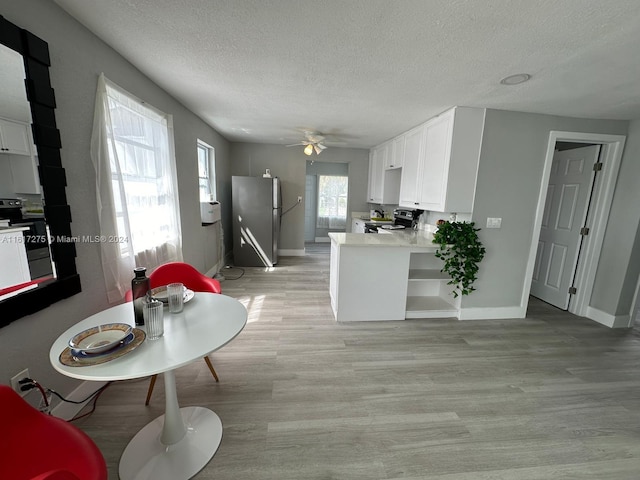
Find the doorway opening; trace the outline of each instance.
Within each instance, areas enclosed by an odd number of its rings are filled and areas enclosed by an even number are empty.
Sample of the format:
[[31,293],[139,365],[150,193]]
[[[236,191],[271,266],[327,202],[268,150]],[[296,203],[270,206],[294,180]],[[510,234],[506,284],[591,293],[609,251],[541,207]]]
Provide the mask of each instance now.
[[[528,305],[529,295],[540,296],[534,281],[547,283],[557,290],[561,309],[599,321],[588,309],[604,236],[604,231],[609,213],[625,141],[625,136],[615,135],[552,131],[549,137],[527,268],[526,285],[523,291],[522,306]],[[583,188],[578,197],[578,189],[573,181],[568,176],[566,182],[557,184],[558,173],[577,168],[580,164],[588,161],[586,153],[597,159],[602,165],[596,176],[588,172],[586,197]],[[545,236],[549,229],[545,222],[550,223],[564,231],[577,225],[577,238],[574,238],[575,248],[572,252],[558,241],[556,247]],[[558,152],[569,152],[575,148],[581,150],[584,155],[558,154]],[[581,213],[574,210],[579,203],[583,207]],[[566,266],[562,265],[563,255],[568,262]],[[562,272],[566,277],[560,282]],[[560,193],[553,191],[560,188]]]
[[[307,161],[305,188],[305,244],[320,243],[329,243],[328,231],[346,231],[346,221],[348,209],[348,185],[349,163]],[[338,179],[342,179],[341,183]]]
[[601,144],[589,144],[565,142],[557,142],[548,185],[531,287],[531,295],[562,310],[568,310],[569,304],[577,288],[574,281],[583,241],[590,231],[590,211],[591,201],[601,178],[599,172],[602,165]]

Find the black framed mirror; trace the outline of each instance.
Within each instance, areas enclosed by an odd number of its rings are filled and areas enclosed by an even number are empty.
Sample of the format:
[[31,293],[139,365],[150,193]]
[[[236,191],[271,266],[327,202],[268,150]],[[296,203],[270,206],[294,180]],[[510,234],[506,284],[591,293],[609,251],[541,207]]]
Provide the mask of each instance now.
[[[38,157],[38,171],[44,208],[44,217],[49,229],[50,238],[57,239],[71,238],[71,215],[66,196],[66,178],[60,155],[61,142],[55,119],[55,98],[49,75],[50,60],[48,46],[46,42],[29,32],[13,24],[0,15],[0,44],[20,54],[24,60],[26,96],[30,107],[33,139]],[[75,263],[76,251],[74,242],[54,241],[50,243],[51,256],[56,272],[55,278],[38,284],[31,289],[0,301],[0,328],[17,319],[41,310],[58,301],[80,292],[81,286]]]

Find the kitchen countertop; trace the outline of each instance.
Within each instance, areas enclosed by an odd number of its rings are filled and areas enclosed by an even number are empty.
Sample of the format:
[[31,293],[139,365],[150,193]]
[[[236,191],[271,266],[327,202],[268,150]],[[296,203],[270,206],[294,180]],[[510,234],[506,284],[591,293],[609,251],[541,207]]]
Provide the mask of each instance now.
[[433,233],[425,231],[403,230],[401,231],[392,231],[391,234],[368,234],[352,233],[330,232],[329,237],[340,246],[351,247],[394,247],[418,249],[421,251],[436,251],[437,245],[432,243],[433,237]]
[[12,233],[20,231],[25,231],[29,230],[29,227],[19,226],[11,226],[7,227],[0,227],[0,234],[8,233]]

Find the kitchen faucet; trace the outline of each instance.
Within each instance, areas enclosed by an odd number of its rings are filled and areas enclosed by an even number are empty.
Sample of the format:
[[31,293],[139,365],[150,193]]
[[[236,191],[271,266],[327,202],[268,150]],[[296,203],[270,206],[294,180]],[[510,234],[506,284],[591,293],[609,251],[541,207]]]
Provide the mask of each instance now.
[[384,212],[380,210],[375,210],[373,211],[377,213],[377,215],[378,213],[380,218],[384,218]]

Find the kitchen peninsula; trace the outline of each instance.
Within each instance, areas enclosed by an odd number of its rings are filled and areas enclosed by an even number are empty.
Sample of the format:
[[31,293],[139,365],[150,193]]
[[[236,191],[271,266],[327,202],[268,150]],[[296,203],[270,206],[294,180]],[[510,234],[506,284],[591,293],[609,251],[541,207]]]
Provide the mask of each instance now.
[[31,279],[25,246],[24,232],[30,229],[27,227],[7,227],[0,227],[0,265],[2,265],[2,269],[0,269],[0,289],[17,285],[30,281]]
[[459,299],[453,298],[447,276],[440,272],[442,261],[434,256],[438,246],[432,243],[433,234],[427,231],[404,230],[385,234],[331,233],[330,290],[331,304],[336,320],[340,322],[359,321],[402,320],[409,318],[459,317]]

